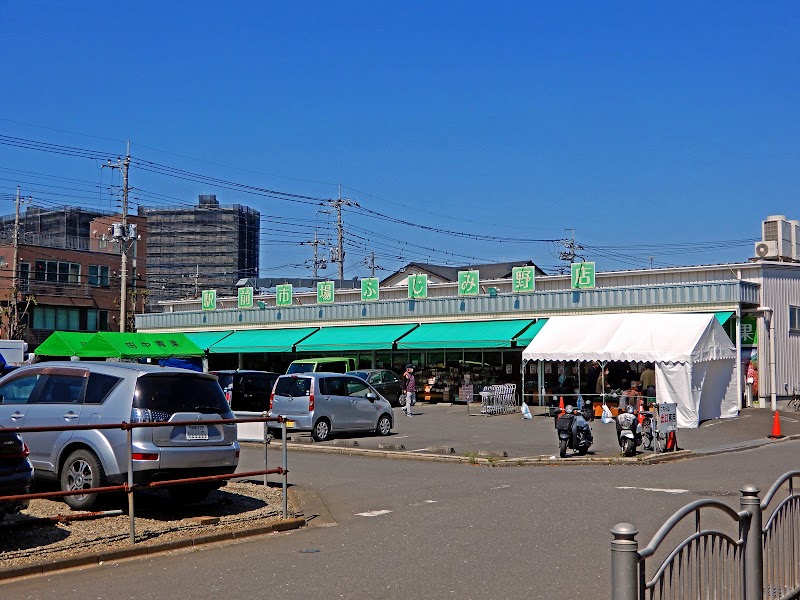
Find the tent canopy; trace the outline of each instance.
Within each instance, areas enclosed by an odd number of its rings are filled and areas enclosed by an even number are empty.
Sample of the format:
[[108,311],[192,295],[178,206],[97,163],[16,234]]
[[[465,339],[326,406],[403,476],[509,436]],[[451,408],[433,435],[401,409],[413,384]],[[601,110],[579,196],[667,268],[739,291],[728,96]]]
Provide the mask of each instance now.
[[306,327],[304,328],[290,328],[236,331],[210,346],[209,353],[237,353],[260,352],[292,352],[296,344],[318,330],[318,327]]
[[75,356],[78,351],[95,335],[94,333],[74,332],[67,332],[55,331],[46,340],[36,348],[35,353],[38,356],[53,356],[62,357]]
[[606,314],[551,317],[523,352],[523,360],[637,361],[681,363],[734,359],[736,355],[735,346],[713,314],[659,313],[635,313],[631,314]]
[[226,331],[192,332],[185,332],[186,337],[196,345],[204,350],[208,350],[212,346],[233,333],[230,329]]
[[397,341],[397,349],[419,349],[462,348],[509,348],[520,333],[532,323],[531,319],[480,321],[464,322],[444,322],[423,324]]
[[388,324],[386,325],[372,325],[324,327],[296,345],[296,351],[301,352],[311,351],[316,352],[323,351],[386,350],[391,349],[395,340],[403,336],[416,327],[416,324]]
[[182,333],[139,333],[101,332],[92,336],[81,349],[77,351],[76,356],[87,358],[160,358],[204,356],[204,351],[192,342]]

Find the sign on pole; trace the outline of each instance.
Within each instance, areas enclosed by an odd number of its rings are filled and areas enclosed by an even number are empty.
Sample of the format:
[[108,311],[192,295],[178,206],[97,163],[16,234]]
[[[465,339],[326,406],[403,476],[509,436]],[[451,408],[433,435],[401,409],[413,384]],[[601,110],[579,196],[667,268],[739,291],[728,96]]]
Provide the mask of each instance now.
[[658,431],[662,433],[667,433],[676,431],[677,427],[677,404],[673,403],[660,403],[657,405],[658,409]]
[[458,295],[477,295],[479,292],[479,270],[470,270],[468,271],[458,271]]
[[516,293],[533,292],[535,291],[535,268],[531,266],[512,267],[512,291]]
[[237,305],[239,309],[253,308],[254,292],[254,288],[250,287],[239,287],[238,290],[238,301]]
[[201,298],[202,298],[202,310],[216,310],[216,290],[203,290]]
[[333,304],[335,295],[334,281],[326,281],[324,282],[318,282],[317,287],[317,304]]
[[582,262],[580,263],[571,263],[571,285],[572,289],[588,289],[595,288],[595,262]]
[[276,306],[292,306],[292,284],[282,284],[276,286]]
[[408,298],[412,299],[423,298],[427,298],[427,284],[428,286],[427,274],[413,274],[408,276]]
[[373,278],[365,278],[361,280],[361,301],[377,301],[379,298],[379,282],[378,278],[371,277]]

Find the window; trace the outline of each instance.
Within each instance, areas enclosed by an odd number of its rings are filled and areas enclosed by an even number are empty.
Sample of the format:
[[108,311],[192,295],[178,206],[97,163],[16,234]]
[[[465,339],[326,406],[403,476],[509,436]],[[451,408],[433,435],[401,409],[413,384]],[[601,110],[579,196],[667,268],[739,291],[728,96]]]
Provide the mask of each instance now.
[[33,329],[73,331],[81,331],[81,308],[71,307],[36,306],[33,311]]
[[369,387],[361,380],[354,378],[348,378],[346,381],[348,396],[365,397],[371,391]]
[[18,274],[20,291],[25,292],[29,291],[30,264],[22,261],[19,265],[19,269]]
[[58,282],[58,265],[57,261],[46,261],[45,278],[46,282]]
[[84,401],[85,404],[101,404],[121,380],[123,379],[109,375],[96,373],[90,373]]
[[38,403],[51,404],[79,404],[82,402],[83,390],[85,379],[83,376],[66,375],[49,375],[44,383],[42,390],[38,398]]
[[35,279],[38,281],[45,281],[45,276],[46,264],[44,260],[35,260]]
[[68,283],[73,284],[77,284],[81,283],[80,279],[81,269],[81,265],[78,263],[69,263],[69,278]]
[[800,332],[800,307],[794,306],[789,306],[789,330],[793,332]]
[[16,378],[0,387],[0,404],[27,404],[40,376],[40,374]]
[[89,285],[94,286],[109,287],[109,266],[89,265],[88,280]]

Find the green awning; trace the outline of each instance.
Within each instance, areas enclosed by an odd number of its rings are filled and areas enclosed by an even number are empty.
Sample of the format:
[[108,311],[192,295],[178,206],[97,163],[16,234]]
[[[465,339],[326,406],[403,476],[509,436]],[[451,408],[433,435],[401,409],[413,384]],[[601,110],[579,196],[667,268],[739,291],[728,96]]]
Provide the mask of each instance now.
[[451,323],[438,323],[422,324],[397,342],[398,349],[498,348],[511,347],[511,342],[527,327],[531,324],[532,319],[518,319],[505,321],[482,321]]
[[518,336],[515,341],[517,347],[527,347],[543,327],[547,321],[547,318],[542,318],[533,323]]
[[212,346],[233,333],[234,332],[229,330],[227,331],[197,332],[186,332],[185,334],[187,338],[200,348],[207,351]]
[[93,358],[125,358],[129,359],[146,358],[191,357],[204,356],[204,351],[192,342],[182,333],[140,333],[98,332],[76,353],[78,357]]
[[390,325],[370,325],[325,327],[297,344],[296,350],[306,352],[370,350],[390,350],[396,340],[416,328],[417,324],[392,324]]
[[734,311],[721,311],[714,313],[716,318],[721,325],[725,325],[726,322],[734,315]]
[[304,328],[290,328],[236,331],[221,340],[209,348],[209,353],[241,353],[264,352],[292,352],[294,345],[320,329],[316,327],[308,327]]
[[47,356],[68,357],[75,356],[78,351],[95,335],[94,333],[72,332],[66,332],[56,331],[49,336],[46,340],[35,349],[36,356]]

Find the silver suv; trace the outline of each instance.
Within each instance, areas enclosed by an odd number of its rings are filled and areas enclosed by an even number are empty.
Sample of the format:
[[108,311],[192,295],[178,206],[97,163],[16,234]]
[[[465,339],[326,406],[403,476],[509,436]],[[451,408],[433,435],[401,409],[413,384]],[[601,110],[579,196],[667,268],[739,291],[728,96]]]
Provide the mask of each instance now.
[[390,434],[393,422],[393,415],[390,403],[362,379],[348,375],[333,373],[305,373],[301,374],[282,375],[277,380],[270,399],[270,416],[283,416],[287,418],[287,431],[310,431],[315,441],[324,441],[333,433],[341,431],[372,431],[379,435],[385,436]]
[[[48,362],[19,368],[0,380],[0,427],[22,427],[133,422],[165,422],[163,427],[136,428],[132,431],[134,482],[141,483],[158,480],[233,473],[238,464],[240,450],[234,424],[208,425],[202,421],[234,417],[215,376],[185,370],[138,364],[98,362]],[[77,490],[123,483],[127,480],[128,449],[126,432],[120,429],[24,433],[37,478],[59,480],[62,491]],[[189,501],[201,499],[224,482],[168,487],[169,492],[178,499]],[[96,494],[66,496],[65,502],[74,509],[85,510],[94,505]],[[170,426],[169,421],[198,421],[196,426]]]

